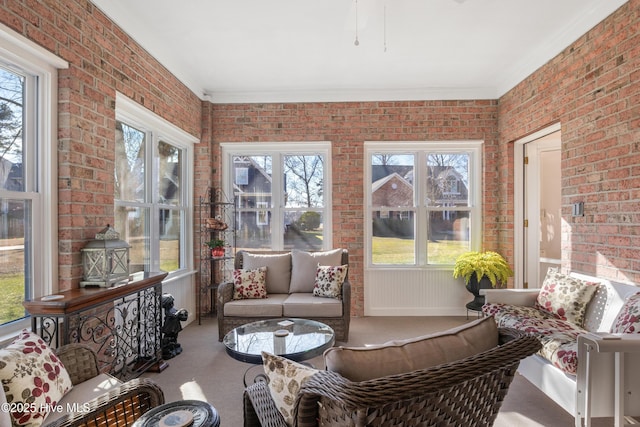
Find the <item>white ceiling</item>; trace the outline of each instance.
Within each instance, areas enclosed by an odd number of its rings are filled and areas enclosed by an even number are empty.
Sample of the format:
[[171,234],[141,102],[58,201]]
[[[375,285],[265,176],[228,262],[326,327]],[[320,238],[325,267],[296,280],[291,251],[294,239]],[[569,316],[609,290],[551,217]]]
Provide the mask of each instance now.
[[[201,98],[215,103],[459,99],[497,99],[623,4],[624,0],[356,0],[292,0],[91,0]],[[355,46],[356,27],[359,45]]]

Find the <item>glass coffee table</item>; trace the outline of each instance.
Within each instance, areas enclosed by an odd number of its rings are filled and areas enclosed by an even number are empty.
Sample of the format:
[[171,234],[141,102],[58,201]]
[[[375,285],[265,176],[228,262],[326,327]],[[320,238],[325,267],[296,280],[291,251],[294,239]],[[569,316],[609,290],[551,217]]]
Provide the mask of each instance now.
[[[297,318],[278,318],[259,321],[240,326],[227,333],[223,340],[227,353],[236,360],[257,365],[262,364],[262,351],[281,356],[297,362],[307,360],[320,355],[335,343],[335,334],[332,328],[327,325],[317,321]],[[245,386],[247,375],[251,367],[245,373]]]

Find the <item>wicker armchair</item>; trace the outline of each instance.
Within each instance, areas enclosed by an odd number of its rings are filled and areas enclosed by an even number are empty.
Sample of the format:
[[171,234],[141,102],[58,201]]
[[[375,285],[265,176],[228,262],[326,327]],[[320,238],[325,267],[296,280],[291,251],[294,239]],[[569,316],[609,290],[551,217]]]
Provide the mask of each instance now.
[[[323,371],[314,375],[303,385],[296,401],[295,425],[302,427],[323,425],[344,426],[489,426],[493,424],[519,364],[520,360],[538,351],[540,344],[536,338],[514,330],[502,328],[500,332],[500,345],[492,349],[464,359],[430,368],[359,382],[352,382],[333,372]],[[287,426],[273,402],[266,383],[256,383],[246,389],[244,395],[244,426]]]
[[[164,403],[164,395],[162,391],[155,383],[148,379],[133,379],[88,402],[79,413],[66,415],[48,424],[45,419],[45,427],[74,427],[78,426],[103,427],[117,426],[122,427],[130,426],[143,414],[149,410]],[[96,354],[89,348],[80,344],[69,344],[58,349],[57,354],[67,370],[73,384],[77,385],[100,374]]]

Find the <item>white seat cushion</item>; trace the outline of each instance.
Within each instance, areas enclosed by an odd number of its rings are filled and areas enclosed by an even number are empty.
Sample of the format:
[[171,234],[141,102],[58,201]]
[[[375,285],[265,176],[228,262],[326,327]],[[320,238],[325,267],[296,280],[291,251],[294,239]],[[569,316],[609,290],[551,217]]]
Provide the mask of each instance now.
[[287,294],[268,294],[267,298],[255,299],[249,299],[233,300],[224,304],[224,316],[239,317],[282,317],[283,315],[282,304],[289,295]]
[[327,298],[316,296],[310,293],[292,293],[283,303],[283,317],[290,317],[313,318],[333,318],[342,316],[342,300],[333,298]]
[[57,406],[61,411],[50,412],[45,419],[45,423],[50,423],[69,413],[74,413],[81,412],[83,408],[83,404],[119,386],[123,382],[108,374],[104,373],[74,386],[72,390],[65,394],[59,402]]

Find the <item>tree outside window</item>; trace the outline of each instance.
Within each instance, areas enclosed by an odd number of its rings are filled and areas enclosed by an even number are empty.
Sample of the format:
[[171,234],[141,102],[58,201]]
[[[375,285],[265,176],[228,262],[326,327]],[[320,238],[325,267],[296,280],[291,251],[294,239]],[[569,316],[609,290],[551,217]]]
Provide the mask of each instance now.
[[317,151],[310,149],[298,152],[287,144],[271,144],[267,147],[242,144],[242,153],[239,153],[239,146],[235,144],[222,145],[228,152],[227,161],[229,182],[236,208],[237,249],[254,248],[281,250],[286,249],[319,250],[326,248],[331,236],[325,228],[326,211],[330,210],[326,200],[327,188],[327,150],[329,146],[325,144]]

